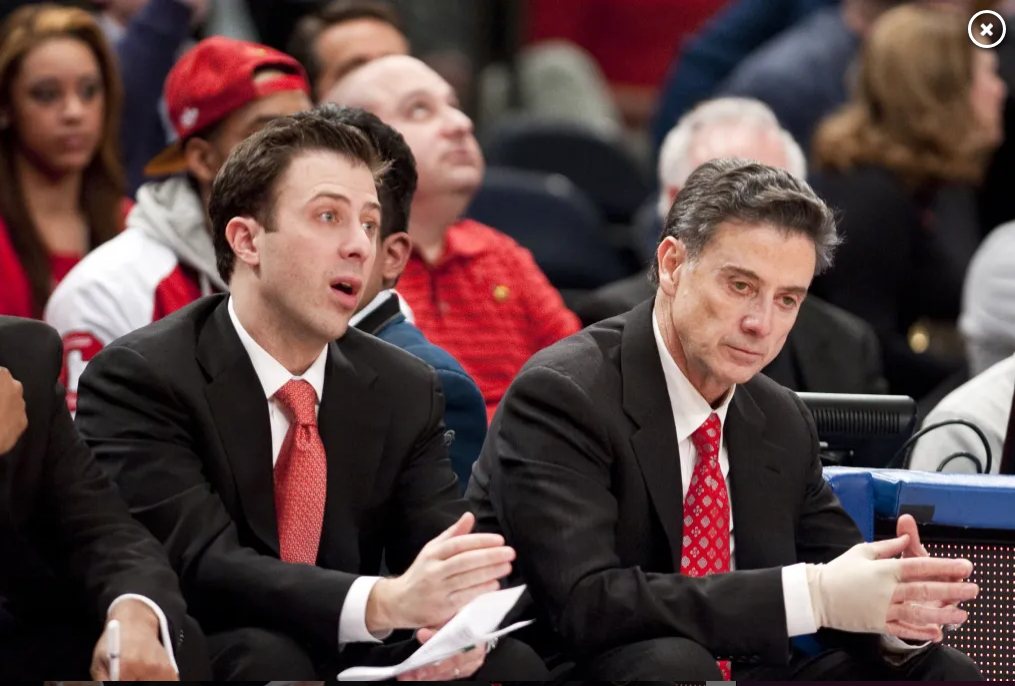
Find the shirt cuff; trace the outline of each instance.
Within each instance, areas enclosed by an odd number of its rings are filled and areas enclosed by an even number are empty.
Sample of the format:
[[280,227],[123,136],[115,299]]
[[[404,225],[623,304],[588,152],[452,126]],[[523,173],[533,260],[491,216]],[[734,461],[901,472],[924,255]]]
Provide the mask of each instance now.
[[927,648],[931,643],[930,641],[918,644],[910,644],[895,636],[886,634],[881,634],[881,644],[885,658],[889,663],[897,666],[907,661],[920,652]]
[[170,662],[175,672],[179,674],[178,666],[174,656],[173,644],[170,634],[168,621],[162,609],[155,603],[147,597],[136,594],[125,594],[116,598],[110,605],[107,615],[112,612],[115,607],[122,602],[128,600],[135,600],[143,603],[147,606],[154,612],[158,619],[161,642],[167,653]]
[[783,594],[787,626],[787,633],[790,638],[797,636],[815,634],[819,628],[816,622],[811,601],[805,563],[782,567],[782,576]]
[[383,577],[375,577],[361,576],[354,581],[347,595],[340,615],[338,639],[340,647],[349,643],[380,643],[391,635],[390,631],[378,635],[372,634],[368,631],[366,624],[366,613],[369,596],[374,586]]

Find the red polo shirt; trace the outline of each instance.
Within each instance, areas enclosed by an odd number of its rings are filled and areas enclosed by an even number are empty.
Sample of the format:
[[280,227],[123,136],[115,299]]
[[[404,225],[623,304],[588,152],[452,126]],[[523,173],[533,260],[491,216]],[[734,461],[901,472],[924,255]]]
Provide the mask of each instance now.
[[437,264],[429,265],[414,251],[396,288],[413,310],[416,324],[431,342],[445,349],[460,362],[477,383],[486,401],[489,418],[516,374],[533,354],[559,340],[580,330],[579,319],[566,308],[560,296],[536,264],[530,252],[506,235],[474,221],[464,220],[447,229],[443,254]]

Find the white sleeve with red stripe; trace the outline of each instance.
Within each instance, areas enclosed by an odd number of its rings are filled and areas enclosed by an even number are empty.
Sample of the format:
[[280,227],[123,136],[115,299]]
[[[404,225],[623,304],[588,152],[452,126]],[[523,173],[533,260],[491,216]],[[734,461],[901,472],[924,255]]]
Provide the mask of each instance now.
[[73,413],[76,409],[78,381],[87,364],[103,347],[124,335],[151,323],[156,289],[162,279],[176,268],[177,259],[171,250],[137,231],[129,230],[92,252],[68,274],[55,290],[46,307],[43,319],[61,335],[64,347],[64,364],[61,381],[67,390],[68,405]]

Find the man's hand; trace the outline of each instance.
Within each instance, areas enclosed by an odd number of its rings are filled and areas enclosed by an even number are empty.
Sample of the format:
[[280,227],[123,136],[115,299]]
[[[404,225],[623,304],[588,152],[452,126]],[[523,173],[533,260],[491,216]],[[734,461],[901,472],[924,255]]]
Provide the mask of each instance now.
[[916,551],[922,548],[918,541],[915,545],[907,534],[894,539],[857,545],[827,565],[807,565],[807,572],[810,594],[817,624],[821,627],[864,633],[887,633],[906,639],[930,641],[941,640],[940,625],[963,623],[968,615],[956,603],[975,598],[979,590],[976,585],[965,581],[972,572],[972,563],[967,560],[923,557],[892,559],[906,551]]
[[4,455],[10,451],[28,426],[26,407],[23,396],[23,388],[21,383],[15,379],[6,368],[0,367],[0,455]]
[[[398,681],[446,681],[470,678],[481,668],[484,663],[486,654],[486,645],[482,644],[435,664],[402,674],[398,677]],[[416,636],[421,644],[431,639],[437,631],[429,628],[424,628],[417,631]]]
[[498,580],[510,574],[515,554],[513,549],[505,546],[503,536],[492,534],[469,534],[475,523],[474,515],[467,513],[454,525],[424,546],[410,568],[401,577],[381,580],[373,588],[367,603],[366,624],[369,631],[376,634],[391,630],[440,626],[455,615],[463,607],[480,595],[499,590]]
[[[179,681],[179,677],[172,665],[165,647],[160,643],[158,618],[148,606],[138,600],[126,600],[116,605],[107,620],[119,620],[121,626],[120,681]],[[100,638],[93,654],[91,673],[93,680],[109,681],[108,628]]]

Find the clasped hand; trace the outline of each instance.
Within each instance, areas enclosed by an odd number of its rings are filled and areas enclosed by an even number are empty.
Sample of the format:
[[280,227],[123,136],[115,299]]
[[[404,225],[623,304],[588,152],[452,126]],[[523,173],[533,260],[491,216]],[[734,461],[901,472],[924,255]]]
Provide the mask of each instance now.
[[931,558],[920,542],[915,522],[909,514],[899,518],[896,538],[857,545],[828,564],[807,566],[808,583],[816,621],[819,626],[853,632],[890,634],[906,640],[941,641],[943,624],[962,624],[967,618],[966,612],[957,603],[973,599],[979,594],[977,585],[967,581],[973,569],[972,563],[964,559]]

